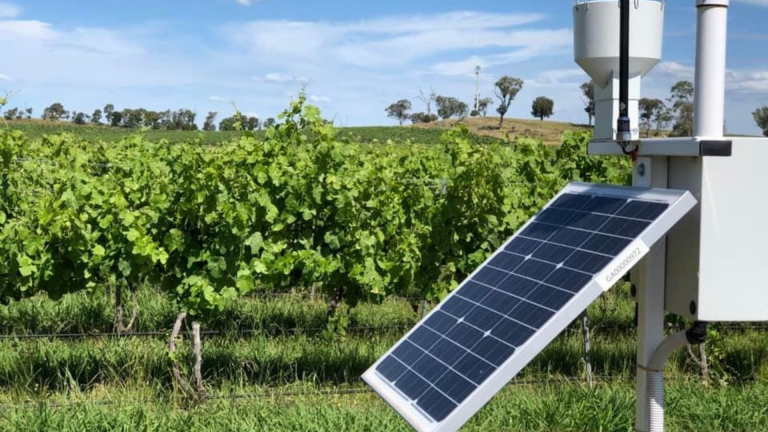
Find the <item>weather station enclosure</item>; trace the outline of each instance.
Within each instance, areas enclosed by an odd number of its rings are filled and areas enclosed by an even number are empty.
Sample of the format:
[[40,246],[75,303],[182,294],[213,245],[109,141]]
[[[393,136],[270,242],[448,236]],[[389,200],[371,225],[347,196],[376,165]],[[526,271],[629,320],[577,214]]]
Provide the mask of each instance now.
[[[724,107],[728,0],[690,0],[698,12],[697,33],[694,137],[649,139],[640,137],[639,106],[642,79],[661,61],[666,1],[644,0],[576,1],[572,9],[574,20],[574,59],[595,82],[596,117],[594,139],[588,146],[588,154],[633,157],[633,187],[573,183],[563,190],[367,371],[362,378],[418,432],[456,432],[579,315],[630,270],[638,325],[636,430],[661,432],[664,424],[663,368],[672,351],[705,341],[708,321],[768,321],[768,292],[760,263],[764,243],[768,243],[768,231],[760,226],[768,210],[768,198],[759,190],[768,180],[768,171],[760,166],[768,156],[768,138],[724,138]],[[666,311],[694,320],[690,329],[665,337],[664,321]]]
[[[768,200],[759,189],[768,179],[763,161],[768,157],[768,138],[723,138],[724,122],[725,44],[728,1],[698,0],[696,4],[699,12],[695,93],[694,138],[644,139],[636,143],[635,185],[689,190],[700,203],[669,235],[666,242],[665,307],[669,312],[703,321],[768,321],[768,287],[762,281],[763,244],[768,243],[768,229],[760,229],[768,209]],[[630,76],[638,77],[630,87],[630,98],[639,87],[639,77],[646,74],[661,59],[648,55],[661,52],[660,39],[654,32],[662,33],[664,3],[652,1],[633,2],[632,41],[630,52]],[[587,2],[575,6],[576,58],[598,85],[618,67],[606,60],[603,52],[581,48],[579,28],[603,28],[603,22],[618,22],[617,1]],[[615,144],[615,131],[607,132],[596,127],[594,142],[590,143],[588,152],[592,155],[623,155],[622,148]],[[614,124],[619,110],[616,102],[613,111],[597,112],[596,122]],[[635,100],[630,99],[630,114],[634,125],[638,124]],[[584,38],[592,45],[602,44],[592,30]],[[604,88],[616,87],[609,82]]]

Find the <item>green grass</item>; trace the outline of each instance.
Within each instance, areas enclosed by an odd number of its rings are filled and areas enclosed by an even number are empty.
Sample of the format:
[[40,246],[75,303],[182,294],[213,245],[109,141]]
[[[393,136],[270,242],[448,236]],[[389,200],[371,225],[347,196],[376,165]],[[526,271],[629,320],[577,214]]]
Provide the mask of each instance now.
[[[11,303],[5,307],[0,307],[0,335],[19,334],[113,333],[114,329],[114,301],[111,294],[95,297],[82,292],[64,296],[60,301],[54,301],[42,296]],[[212,318],[206,329],[227,331],[252,330],[278,331],[282,329],[307,328],[324,328],[326,321],[327,301],[318,295],[314,301],[306,295],[296,294],[250,298],[237,302]],[[414,300],[391,299],[380,304],[362,303],[350,311],[350,327],[413,326],[421,316],[421,312],[414,312],[414,306],[421,307],[421,302]],[[597,331],[633,331],[634,304],[629,295],[628,287],[624,285],[616,288],[596,301],[589,310],[590,325]],[[139,312],[135,329],[139,332],[164,331],[171,328],[178,312],[173,303],[160,293],[147,287],[139,291]]]
[[[214,144],[238,138],[241,134],[237,132],[221,132],[152,130],[143,131],[136,129],[115,128],[103,126],[77,125],[65,122],[21,121],[11,121],[4,123],[0,122],[0,126],[20,130],[33,139],[38,139],[47,134],[71,133],[89,141],[117,141],[134,134],[140,133],[145,135],[148,140],[155,141],[166,140],[172,143],[180,142],[195,141],[205,144]],[[374,143],[404,143],[435,144],[440,142],[445,129],[439,128],[422,128],[406,126],[400,127],[372,126],[374,127],[353,127],[339,128],[339,138],[365,144]],[[484,136],[473,134],[475,142],[488,144],[499,141],[499,137]],[[255,131],[256,136],[263,136],[265,131]]]
[[[161,294],[144,287],[140,296],[139,331],[162,331],[159,335],[147,337],[104,337],[64,339],[4,339],[0,343],[0,431],[168,431],[209,430],[214,432],[252,430],[277,431],[409,431],[409,427],[375,394],[330,395],[318,392],[344,390],[367,391],[359,376],[420,317],[409,300],[390,300],[380,304],[364,303],[340,312],[349,314],[352,327],[395,327],[388,330],[352,332],[345,336],[329,336],[315,332],[268,332],[280,328],[323,328],[326,317],[327,300],[297,295],[243,299],[220,314],[204,330],[257,331],[253,333],[208,336],[203,339],[203,375],[212,400],[202,408],[183,399],[170,378],[166,336],[177,311]],[[633,431],[635,354],[634,307],[625,284],[597,300],[588,311],[592,327],[592,365],[599,382],[592,391],[581,384],[585,376],[579,325],[572,326],[520,373],[517,378],[472,420],[462,431]],[[715,380],[710,388],[703,387],[683,353],[676,353],[667,366],[667,431],[768,431],[768,331],[723,328],[718,352],[727,381]],[[92,298],[80,292],[55,302],[40,296],[0,308],[0,334],[113,332],[111,297]],[[191,364],[189,343],[185,338],[179,351],[185,365]]]
[[[167,352],[167,339],[150,339],[125,338],[73,341],[5,341],[0,344],[0,388],[42,391],[58,391],[75,386],[83,390],[106,384],[130,386],[138,382],[147,382],[170,389],[171,379],[169,372],[171,364]],[[382,353],[397,340],[397,334],[391,334],[339,340],[325,340],[302,335],[275,338],[257,337],[245,339],[219,338],[203,341],[203,373],[209,386],[216,387],[226,382],[267,386],[277,386],[300,382],[309,382],[337,385],[348,383],[359,384],[358,377]],[[185,344],[180,354],[184,360],[191,362],[189,346]]]
[[[304,381],[326,384],[359,384],[358,377],[399,338],[402,332],[391,332],[383,334],[355,336],[330,340],[304,335],[286,337],[214,338],[204,340],[203,353],[204,359],[203,372],[209,385],[214,387],[226,382],[244,383],[267,386],[282,385]],[[4,341],[0,345],[0,387],[30,387],[58,389],[75,384],[81,388],[107,383],[130,383],[137,380],[164,385],[170,384],[165,338],[128,338],[73,341]],[[550,346],[519,375],[521,379],[538,378],[544,376],[567,377],[584,377],[581,338],[576,331],[568,333]],[[768,370],[768,348],[765,334],[751,333],[728,338],[723,348],[731,379],[765,377]],[[628,378],[635,373],[635,341],[631,336],[621,337],[596,335],[593,341],[592,360],[594,373],[598,375]],[[677,353],[668,366],[670,376],[696,375],[695,371],[682,353]],[[186,345],[182,352],[191,362]]]
[[[84,333],[89,334],[114,333],[114,301],[111,296],[92,299],[85,292],[65,296],[59,301],[53,301],[43,296],[12,303],[6,307],[0,308],[0,335],[57,334]],[[234,303],[213,317],[207,326],[208,330],[231,331],[252,330],[279,333],[283,330],[300,329],[324,329],[327,322],[327,302],[319,297],[314,301],[304,295],[288,295],[276,297],[250,298]],[[412,326],[421,316],[414,312],[412,303],[404,300],[388,300],[380,304],[362,304],[349,312],[351,327]],[[149,288],[139,293],[139,311],[135,331],[140,332],[166,331],[172,327],[178,311],[170,300]]]
[[[256,330],[242,334],[228,334],[205,337],[203,347],[203,371],[208,385],[214,388],[229,384],[267,386],[271,387],[308,382],[323,385],[360,385],[359,375],[406,332],[420,317],[407,301],[390,301],[380,305],[362,304],[348,311],[352,328],[391,327],[383,330],[350,331],[346,336],[328,336],[314,330],[321,329],[325,319],[326,303],[291,296],[282,298],[249,299],[238,303],[214,319],[225,330]],[[160,334],[150,337],[50,339],[8,339],[0,341],[0,389],[15,389],[19,391],[55,391],[75,387],[84,390],[103,385],[131,385],[142,382],[165,388],[171,387],[169,358],[166,353],[168,332],[175,314],[172,307],[157,295],[145,293],[142,297],[140,331],[160,330]],[[631,325],[632,315],[626,312],[628,300],[623,288],[610,294],[589,309],[595,326],[592,333],[592,364],[595,375],[627,379],[635,374],[635,332]],[[14,330],[35,328],[39,331],[81,331],[87,329],[89,320],[112,313],[105,299],[94,304],[84,295],[71,295],[58,304],[41,298],[11,305],[0,317],[0,328]],[[718,348],[721,363],[728,379],[733,382],[757,378],[768,378],[768,331],[744,330],[724,333],[723,343]],[[558,338],[518,376],[522,379],[549,377],[584,377],[582,338],[578,325],[574,325]],[[677,353],[669,364],[667,373],[672,377],[695,376],[697,372],[681,353]],[[312,329],[293,333],[268,332],[279,327]],[[183,344],[181,354],[187,362],[191,361],[188,344]],[[111,331],[111,320],[101,319],[102,332]],[[618,327],[601,327],[600,323],[619,323]],[[202,330],[215,329],[212,324]]]
[[[155,397],[148,403],[143,392],[116,392],[104,398],[106,389],[98,395],[66,395],[67,406],[57,406],[47,403],[33,403],[25,407],[5,408],[0,416],[0,431],[49,431],[70,432],[131,431],[160,432],[202,430],[218,432],[231,431],[284,431],[307,432],[336,431],[363,432],[408,432],[411,428],[376,396],[368,394],[343,396],[309,395],[276,399],[267,397],[241,400],[215,399],[204,407],[183,408],[174,402]],[[634,389],[630,382],[597,385],[593,390],[579,384],[559,383],[506,387],[461,430],[467,432],[510,431],[517,432],[534,432],[633,431]],[[768,387],[766,383],[718,388],[708,390],[693,382],[675,382],[667,386],[667,430],[673,432],[739,432],[768,430]],[[50,400],[60,399],[55,394]],[[73,399],[81,401],[72,405]]]
[[234,132],[173,131],[165,130],[150,130],[142,132],[141,130],[88,125],[78,125],[68,122],[59,122],[35,120],[15,121],[0,122],[0,126],[22,131],[33,139],[38,139],[47,134],[71,133],[90,141],[117,141],[136,133],[144,133],[149,138],[157,141],[165,139],[171,142],[181,142],[193,140],[198,140],[207,144],[212,144],[233,139],[241,134]]

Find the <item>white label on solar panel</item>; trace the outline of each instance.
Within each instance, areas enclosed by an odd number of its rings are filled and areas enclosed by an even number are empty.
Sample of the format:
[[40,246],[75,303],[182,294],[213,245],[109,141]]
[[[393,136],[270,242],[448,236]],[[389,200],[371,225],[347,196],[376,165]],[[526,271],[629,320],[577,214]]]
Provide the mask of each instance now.
[[627,252],[621,255],[609,264],[603,272],[596,277],[596,279],[605,292],[612,287],[638,262],[649,252],[648,246],[641,240],[636,240],[627,248]]
[[[641,260],[653,245],[659,240],[697,204],[695,198],[687,191],[635,188],[578,183],[572,183],[562,191],[434,309],[363,375],[363,379],[418,432],[455,432],[481,408],[596,299]],[[514,279],[515,287],[535,285],[530,295],[509,294],[523,312],[534,316],[537,326],[521,322],[516,309],[495,321],[520,327],[508,334],[514,336],[521,331],[527,335],[519,346],[501,341],[494,328],[481,333],[483,325],[493,321],[493,314],[500,315],[496,299],[511,300],[501,294],[507,280]],[[437,335],[434,347],[442,344],[454,349],[442,351],[444,356],[455,356],[455,351],[468,352],[476,361],[469,364],[481,368],[477,370],[461,369],[463,359],[455,364],[419,345],[427,333]],[[448,394],[459,381],[470,379],[466,374],[483,377],[477,385],[463,389],[459,396]],[[497,347],[513,352],[498,367],[477,356],[498,353]],[[484,344],[485,354],[478,354],[464,347],[468,337],[497,344]],[[433,321],[440,325],[447,322],[463,329],[453,337],[450,331],[436,332],[426,324]],[[486,299],[474,303],[468,299],[483,291],[488,293]],[[479,310],[479,314],[457,312],[463,305]],[[551,272],[545,277],[531,278],[543,269]],[[542,305],[553,297],[561,296],[557,304]],[[443,310],[452,303],[459,304],[460,308]],[[437,368],[448,371],[439,379]],[[439,387],[447,382],[449,389],[446,393]],[[589,207],[594,202],[605,204],[601,207]],[[618,206],[611,207],[611,200],[618,200]],[[425,369],[422,359],[429,360]],[[397,378],[386,379],[387,373]],[[445,405],[435,409],[437,402]],[[546,229],[554,233],[547,237]],[[582,284],[574,290],[574,283]]]

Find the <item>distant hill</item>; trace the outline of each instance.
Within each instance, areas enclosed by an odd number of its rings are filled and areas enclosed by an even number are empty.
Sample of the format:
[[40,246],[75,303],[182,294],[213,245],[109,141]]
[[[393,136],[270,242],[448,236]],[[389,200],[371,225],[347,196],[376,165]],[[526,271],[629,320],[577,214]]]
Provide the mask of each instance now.
[[560,144],[562,135],[566,131],[592,130],[590,126],[561,122],[519,119],[505,119],[503,128],[499,129],[499,117],[478,117],[461,120],[448,120],[427,124],[420,124],[414,125],[415,128],[438,129],[449,129],[460,123],[466,125],[471,132],[479,136],[490,137],[500,139],[504,139],[508,133],[511,140],[521,137],[528,137],[540,139],[546,144]]

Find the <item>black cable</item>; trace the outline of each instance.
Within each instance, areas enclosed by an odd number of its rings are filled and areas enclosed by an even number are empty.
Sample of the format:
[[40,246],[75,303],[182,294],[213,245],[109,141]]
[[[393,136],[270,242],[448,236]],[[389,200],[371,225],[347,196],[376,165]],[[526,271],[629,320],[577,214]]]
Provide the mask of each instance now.
[[630,29],[630,0],[620,0],[620,78],[619,101],[620,112],[617,124],[617,139],[621,142],[628,142],[631,138],[631,126],[629,116],[629,69]]

